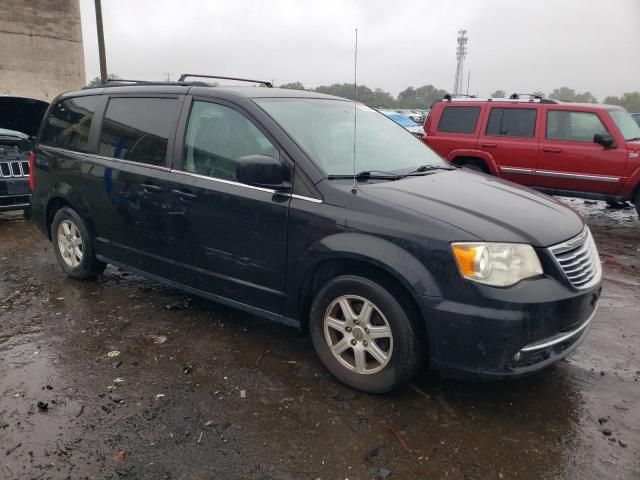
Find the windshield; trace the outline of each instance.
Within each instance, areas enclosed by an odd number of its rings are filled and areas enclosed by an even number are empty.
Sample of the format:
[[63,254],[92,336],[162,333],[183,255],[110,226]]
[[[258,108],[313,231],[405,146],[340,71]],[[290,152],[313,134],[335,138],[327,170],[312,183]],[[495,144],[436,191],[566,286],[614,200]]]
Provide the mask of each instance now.
[[640,139],[640,127],[626,110],[620,109],[616,109],[614,110],[609,110],[609,114],[622,134],[625,140]]
[[[286,98],[262,98],[255,100],[303,149],[320,168],[328,175],[346,175],[353,174],[354,128],[354,103],[347,101],[320,99]],[[445,167],[449,165],[422,142],[410,133],[382,114],[361,104],[357,104],[357,120],[356,171],[374,171],[395,172],[410,171],[424,165]]]

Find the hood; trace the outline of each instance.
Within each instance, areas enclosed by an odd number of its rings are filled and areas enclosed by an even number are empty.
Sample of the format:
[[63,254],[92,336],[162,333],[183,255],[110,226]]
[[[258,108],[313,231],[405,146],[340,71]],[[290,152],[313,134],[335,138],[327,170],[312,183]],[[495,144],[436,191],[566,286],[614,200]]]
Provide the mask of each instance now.
[[49,105],[47,102],[33,98],[10,96],[0,96],[0,128],[21,132],[30,136],[36,136],[41,121]]
[[[551,197],[489,175],[463,170],[450,170],[419,177],[407,178],[397,181],[359,185],[362,192],[382,201],[392,203],[450,224],[486,241],[526,243],[539,247],[545,247],[559,243],[579,234],[585,226],[582,218],[573,210]],[[461,238],[452,240],[464,241],[469,239]]]

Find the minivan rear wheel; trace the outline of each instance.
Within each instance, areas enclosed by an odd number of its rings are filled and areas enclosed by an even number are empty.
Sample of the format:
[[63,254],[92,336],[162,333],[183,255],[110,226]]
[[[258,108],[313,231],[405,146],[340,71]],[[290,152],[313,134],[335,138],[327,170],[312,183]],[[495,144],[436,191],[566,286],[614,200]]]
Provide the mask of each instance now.
[[314,300],[310,314],[310,334],[316,352],[327,369],[341,382],[353,388],[369,393],[384,393],[408,382],[418,372],[423,360],[421,339],[409,313],[410,309],[404,307],[399,300],[402,296],[394,294],[386,287],[374,281],[356,275],[344,275],[332,279],[319,291]]
[[90,235],[84,221],[72,208],[64,207],[56,212],[51,227],[52,241],[56,258],[59,264],[68,276],[78,279],[92,278],[104,271],[106,264],[96,259]]

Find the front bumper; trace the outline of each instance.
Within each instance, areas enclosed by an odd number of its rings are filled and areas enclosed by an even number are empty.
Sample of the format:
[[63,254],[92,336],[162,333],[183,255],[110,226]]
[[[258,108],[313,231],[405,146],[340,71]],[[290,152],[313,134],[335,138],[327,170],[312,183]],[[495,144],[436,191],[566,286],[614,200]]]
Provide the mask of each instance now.
[[581,344],[587,336],[594,317],[601,291],[600,282],[588,290],[576,291],[550,278],[544,278],[521,283],[517,288],[500,290],[497,295],[489,296],[481,299],[480,305],[462,303],[422,296],[416,297],[424,318],[429,340],[431,367],[449,377],[497,378],[518,376],[541,370],[566,356]]
[[28,186],[28,179],[20,179],[10,180],[0,179],[0,212],[16,210],[23,210],[29,207],[31,195]]

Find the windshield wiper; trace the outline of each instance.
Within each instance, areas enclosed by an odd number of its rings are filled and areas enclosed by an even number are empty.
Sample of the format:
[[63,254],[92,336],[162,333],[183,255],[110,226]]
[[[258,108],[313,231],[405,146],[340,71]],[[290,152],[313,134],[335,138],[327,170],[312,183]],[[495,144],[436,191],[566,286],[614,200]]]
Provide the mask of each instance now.
[[[361,171],[355,174],[355,179],[358,180],[379,179],[392,180],[396,180],[403,177],[402,175],[394,174],[393,173],[375,170],[371,170],[369,171]],[[350,179],[354,178],[354,175],[350,175],[330,175],[327,177],[329,180],[338,179]]]
[[429,165],[423,165],[416,168],[416,169],[405,174],[398,175],[399,178],[403,178],[409,176],[419,176],[427,174],[435,170],[443,170],[447,171],[457,169],[453,166],[449,167]]
[[636,137],[628,139],[625,141],[636,141],[640,140],[640,137]]
[[[420,176],[428,174],[434,170],[456,170],[455,166],[448,167],[429,165],[423,165],[410,172],[402,174],[398,174],[384,171],[376,170],[362,171],[355,174],[356,180],[379,179],[390,180],[397,180],[411,176]],[[326,177],[330,180],[337,179],[345,179],[354,178],[354,175],[330,175]]]

